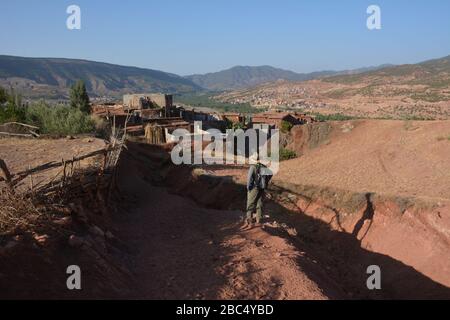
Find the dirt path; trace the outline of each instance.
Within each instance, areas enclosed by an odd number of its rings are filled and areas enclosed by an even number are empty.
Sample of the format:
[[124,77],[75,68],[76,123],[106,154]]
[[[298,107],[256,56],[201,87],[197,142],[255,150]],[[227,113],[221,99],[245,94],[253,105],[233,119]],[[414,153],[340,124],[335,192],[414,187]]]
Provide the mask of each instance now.
[[195,203],[186,198],[170,194],[162,188],[154,187],[131,173],[126,179],[127,189],[135,194],[137,211],[132,213],[133,218],[122,230],[122,237],[133,246],[137,253],[135,264],[136,279],[140,286],[133,298],[161,299],[319,299],[338,298],[337,290],[331,290],[332,285],[325,278],[315,277],[314,280],[321,279],[321,283],[313,281],[298,264],[298,259],[304,259],[302,266],[311,265],[308,269],[319,268],[304,253],[299,251],[284,239],[260,229],[240,231],[240,213],[235,211],[223,211],[199,208]]

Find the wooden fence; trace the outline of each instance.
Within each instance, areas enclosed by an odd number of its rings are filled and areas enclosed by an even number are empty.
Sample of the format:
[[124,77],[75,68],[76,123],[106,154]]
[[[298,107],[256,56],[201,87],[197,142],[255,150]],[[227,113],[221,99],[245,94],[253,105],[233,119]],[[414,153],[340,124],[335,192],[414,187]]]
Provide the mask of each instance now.
[[61,175],[62,180],[65,180],[68,175],[73,172],[73,167],[77,162],[99,156],[103,156],[102,166],[98,169],[100,173],[104,173],[114,167],[117,163],[123,144],[118,144],[114,146],[109,145],[105,148],[91,152],[87,154],[75,157],[69,160],[62,160],[59,162],[52,162],[44,164],[15,173],[11,173],[6,163],[3,159],[0,159],[0,170],[2,174],[0,177],[0,182],[4,181],[9,188],[12,189],[20,182],[26,178],[34,174],[45,171],[61,167],[62,169],[57,175]]

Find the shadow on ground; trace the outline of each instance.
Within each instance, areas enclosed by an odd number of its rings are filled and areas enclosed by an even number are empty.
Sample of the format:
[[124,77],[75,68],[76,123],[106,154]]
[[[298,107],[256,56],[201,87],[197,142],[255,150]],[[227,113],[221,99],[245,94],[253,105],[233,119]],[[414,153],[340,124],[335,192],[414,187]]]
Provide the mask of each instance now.
[[[409,266],[387,255],[376,253],[361,247],[361,242],[352,234],[331,229],[329,224],[309,216],[299,209],[294,211],[285,208],[275,201],[269,199],[266,206],[271,215],[271,220],[276,220],[296,229],[297,235],[293,237],[287,232],[271,228],[266,228],[267,232],[275,233],[286,238],[317,261],[326,272],[329,277],[336,281],[349,297],[360,299],[450,299],[450,288],[436,282]],[[378,265],[381,269],[381,290],[368,290],[366,283],[368,277],[367,268],[371,265]],[[368,207],[365,211],[369,216],[372,210],[368,199]],[[298,262],[303,268],[303,261],[299,258]],[[309,273],[314,277],[314,272]]]
[[[230,265],[230,257],[234,256],[239,247],[227,248],[215,245],[239,231],[236,224],[240,216],[235,212],[226,210],[239,208],[243,211],[245,207],[245,187],[230,180],[207,175],[196,177],[192,167],[167,168],[167,162],[161,160],[158,166],[153,160],[152,173],[148,170],[145,147],[141,147],[140,153],[145,161],[134,161],[133,165],[126,164],[128,169],[139,170],[134,173],[146,182],[146,186],[136,186],[136,178],[124,183],[130,192],[142,192],[139,197],[146,203],[153,202],[153,206],[145,207],[140,213],[143,217],[141,234],[135,231],[136,235],[145,239],[147,245],[141,248],[149,258],[142,263],[146,267],[145,274],[155,283],[145,286],[151,290],[143,293],[145,298],[213,298],[224,297],[245,298],[238,292],[220,292],[228,282],[226,267]],[[276,228],[264,227],[267,233],[285,238],[300,251],[306,253],[297,259],[298,266],[314,281],[319,284],[332,282],[343,291],[343,296],[337,296],[332,292],[327,292],[327,287],[323,288],[325,294],[333,298],[372,299],[450,299],[450,288],[436,282],[409,266],[389,256],[373,252],[361,247],[360,241],[352,234],[333,230],[328,224],[309,216],[301,210],[291,211],[273,200],[266,199],[266,211],[272,217],[268,220],[297,230],[295,237],[284,228]],[[368,290],[366,284],[369,275],[366,271],[369,265],[378,265],[381,269],[381,290]],[[148,181],[155,181],[154,177],[155,169],[160,175],[156,180],[173,194],[168,198],[160,193],[160,188],[149,187]],[[252,282],[252,272],[248,272],[247,284]],[[276,299],[278,293],[274,292],[268,298]],[[130,184],[134,184],[134,190],[129,188]],[[370,214],[369,206],[366,213]]]

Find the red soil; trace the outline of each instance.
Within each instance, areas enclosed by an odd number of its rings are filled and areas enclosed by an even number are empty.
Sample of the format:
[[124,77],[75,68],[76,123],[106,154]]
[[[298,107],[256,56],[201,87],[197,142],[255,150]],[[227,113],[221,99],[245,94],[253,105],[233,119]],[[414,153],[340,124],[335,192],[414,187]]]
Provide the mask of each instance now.
[[406,121],[363,120],[347,122],[337,122],[333,124],[334,129],[328,142],[317,148],[305,153],[302,157],[284,162],[275,180],[304,185],[326,186],[358,192],[373,192],[398,196],[428,197],[450,199],[450,121]]
[[[310,270],[319,269],[305,252],[301,252],[285,239],[258,228],[247,231],[240,230],[241,222],[241,213],[237,211],[217,210],[202,208],[187,198],[167,193],[164,189],[150,185],[146,176],[146,168],[128,159],[126,174],[121,174],[121,186],[136,197],[136,210],[130,223],[122,226],[122,238],[128,241],[138,252],[136,260],[136,277],[140,287],[134,297],[156,299],[320,299],[344,297],[342,293],[326,276],[319,277],[320,270],[316,270],[316,275],[312,277],[299,266],[297,260],[301,259]],[[141,171],[136,171],[139,166]]]

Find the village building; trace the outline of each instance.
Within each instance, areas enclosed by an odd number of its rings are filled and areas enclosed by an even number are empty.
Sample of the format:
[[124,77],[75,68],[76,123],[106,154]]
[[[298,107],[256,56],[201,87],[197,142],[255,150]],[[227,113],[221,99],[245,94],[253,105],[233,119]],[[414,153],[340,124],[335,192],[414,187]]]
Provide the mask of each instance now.
[[173,107],[173,96],[165,94],[128,94],[123,96],[123,106],[129,109],[136,110],[156,108],[165,108],[169,109]]
[[233,123],[243,123],[244,121],[244,116],[240,113],[235,113],[227,112],[229,113],[224,113],[222,114],[222,118],[223,120],[227,120]]
[[196,109],[188,110],[181,107],[179,108],[178,108],[181,119],[182,118],[187,121],[212,121],[217,120],[214,116],[208,113],[200,112],[194,110]]
[[251,122],[254,125],[263,125],[265,124],[275,128],[281,128],[282,122],[285,121],[293,125],[302,124],[300,120],[292,115],[292,114],[284,112],[267,112],[263,113],[253,114]]
[[105,119],[111,121],[111,124],[113,124],[117,127],[124,127],[128,123],[135,124],[140,121],[135,119],[137,118],[132,116],[129,112],[124,110],[123,106],[119,105],[108,105],[110,106],[102,105],[96,105],[91,108],[93,114],[97,116]]
[[[243,115],[239,113],[211,113],[174,105],[172,95],[158,94],[129,94],[123,96],[123,104],[115,104],[111,103],[92,106],[92,113],[107,120],[116,127],[125,128],[128,134],[136,136],[141,136],[146,139],[148,143],[157,144],[162,144],[171,142],[175,137],[171,134],[175,129],[180,128],[186,129],[190,134],[194,134],[194,122],[201,121],[203,130],[216,129],[225,132],[227,128],[227,120],[233,123],[242,123],[246,120]],[[196,134],[206,134],[197,132]]]
[[155,144],[162,144],[170,142],[174,142],[172,136],[173,131],[180,128],[185,129],[192,133],[193,129],[193,125],[179,117],[177,118],[160,118],[150,119],[144,124],[145,130],[145,137],[148,143]]
[[147,120],[152,119],[160,118],[164,116],[164,109],[160,108],[156,109],[144,109],[139,111],[139,113],[143,121]]

